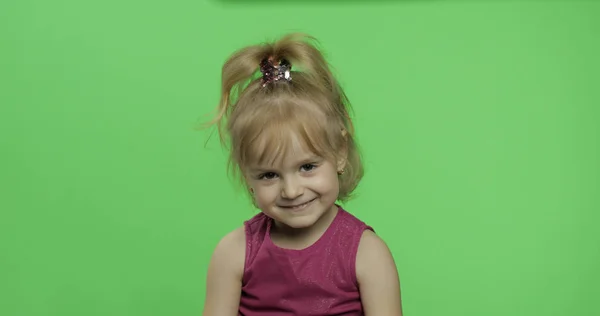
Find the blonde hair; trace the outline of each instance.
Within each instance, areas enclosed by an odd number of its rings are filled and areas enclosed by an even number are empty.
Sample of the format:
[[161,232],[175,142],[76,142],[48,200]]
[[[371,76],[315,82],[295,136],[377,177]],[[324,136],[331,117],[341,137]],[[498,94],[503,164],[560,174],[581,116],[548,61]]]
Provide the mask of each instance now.
[[[221,99],[214,118],[208,125],[217,125],[221,141],[224,146],[229,141],[229,165],[232,171],[241,173],[241,180],[245,183],[242,170],[251,163],[275,162],[291,143],[291,133],[298,136],[305,146],[315,154],[335,162],[345,161],[344,171],[339,177],[339,201],[346,201],[355,189],[363,176],[363,168],[358,147],[355,141],[353,125],[349,115],[350,105],[346,95],[333,75],[322,54],[311,41],[316,42],[315,38],[306,34],[295,33],[289,34],[274,42],[246,47],[232,54],[222,67],[222,88]],[[267,58],[277,61],[284,59],[292,64],[291,81],[275,81],[264,85],[258,71],[260,63]]]

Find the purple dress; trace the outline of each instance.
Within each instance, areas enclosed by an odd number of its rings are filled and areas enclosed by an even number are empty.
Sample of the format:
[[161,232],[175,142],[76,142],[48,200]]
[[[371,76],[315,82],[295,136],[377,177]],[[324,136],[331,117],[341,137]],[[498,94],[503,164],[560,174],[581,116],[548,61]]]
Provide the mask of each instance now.
[[357,282],[355,265],[358,246],[361,236],[366,229],[373,229],[340,207],[338,213],[321,238],[309,247],[301,250],[282,249],[272,242],[269,233],[273,221],[261,212],[244,223],[246,235],[246,254],[239,311],[239,315],[248,316],[293,315],[317,315],[321,316],[334,315],[363,315],[363,311]]

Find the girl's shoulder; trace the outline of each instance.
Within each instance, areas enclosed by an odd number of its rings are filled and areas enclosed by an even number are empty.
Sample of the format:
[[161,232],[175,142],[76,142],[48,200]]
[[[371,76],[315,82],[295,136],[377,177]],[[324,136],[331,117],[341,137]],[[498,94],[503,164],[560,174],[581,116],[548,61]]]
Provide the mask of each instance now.
[[213,315],[234,314],[237,310],[241,288],[244,264],[244,227],[240,227],[224,235],[218,243],[214,250],[209,263],[206,284],[206,300],[203,315]]
[[242,275],[245,253],[245,244],[246,242],[244,225],[237,228],[231,231],[221,238],[214,250],[213,255],[213,261],[219,263],[223,263],[227,262],[227,265],[231,268],[231,272]]
[[367,307],[364,314],[371,314],[402,315],[402,306],[400,296],[399,278],[395,260],[390,250],[385,242],[371,230],[365,230],[361,237],[356,258],[356,275],[360,290],[362,303]]
[[230,270],[241,277],[244,269],[247,249],[249,239],[256,238],[257,233],[266,229],[268,218],[261,212],[246,221],[241,225],[223,236],[215,248],[213,255],[215,261],[224,263],[231,268]]

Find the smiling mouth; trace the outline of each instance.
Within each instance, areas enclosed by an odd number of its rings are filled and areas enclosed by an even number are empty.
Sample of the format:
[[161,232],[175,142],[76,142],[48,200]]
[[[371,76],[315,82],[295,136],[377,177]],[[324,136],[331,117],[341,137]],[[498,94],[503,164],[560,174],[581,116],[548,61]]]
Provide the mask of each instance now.
[[315,198],[313,199],[301,204],[289,206],[279,206],[285,209],[292,210],[298,210],[302,209],[317,199]]

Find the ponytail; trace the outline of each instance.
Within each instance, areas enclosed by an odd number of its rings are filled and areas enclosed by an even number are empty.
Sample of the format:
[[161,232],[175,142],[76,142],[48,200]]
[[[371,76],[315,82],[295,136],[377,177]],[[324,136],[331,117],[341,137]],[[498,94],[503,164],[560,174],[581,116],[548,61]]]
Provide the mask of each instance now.
[[269,46],[250,46],[242,49],[236,52],[227,60],[222,68],[221,81],[221,94],[219,103],[216,109],[215,117],[206,125],[210,126],[216,124],[218,128],[221,140],[223,143],[225,134],[224,127],[224,120],[231,112],[235,102],[239,99],[239,95],[242,93],[243,89],[254,77],[257,70],[257,66],[263,57],[269,52]]

